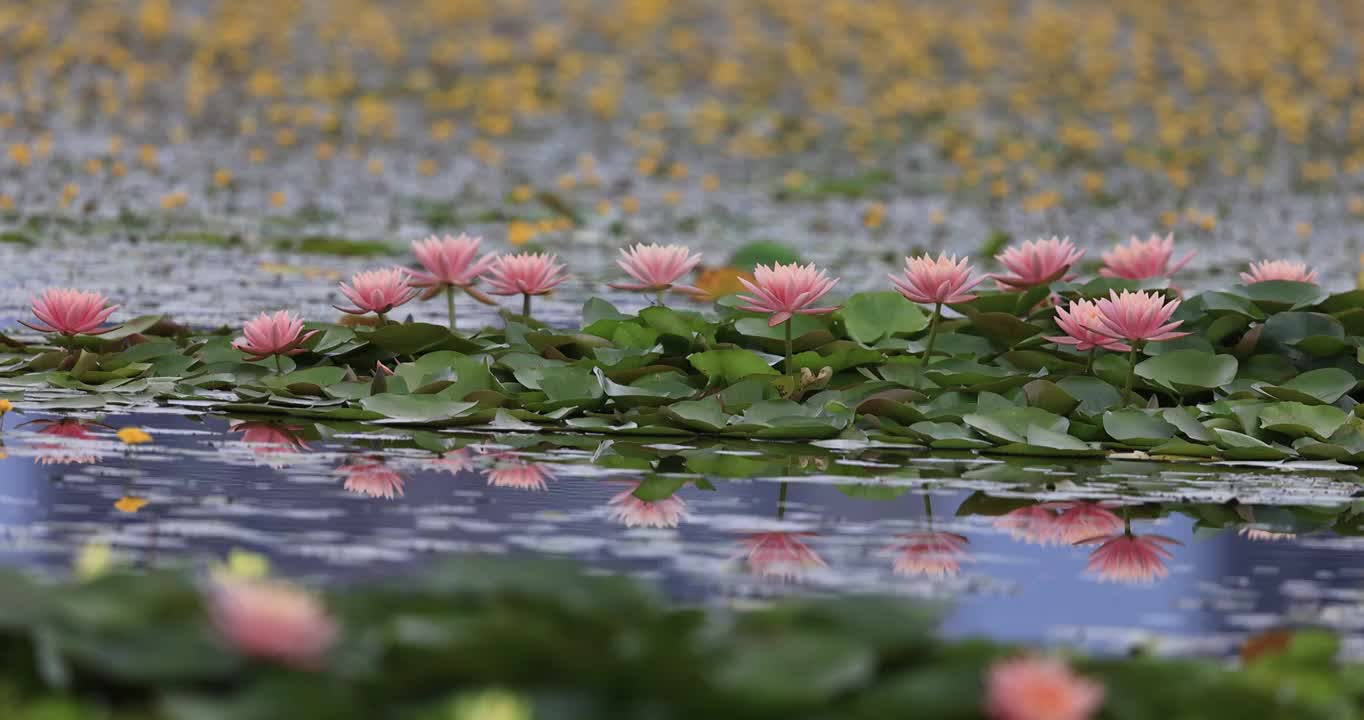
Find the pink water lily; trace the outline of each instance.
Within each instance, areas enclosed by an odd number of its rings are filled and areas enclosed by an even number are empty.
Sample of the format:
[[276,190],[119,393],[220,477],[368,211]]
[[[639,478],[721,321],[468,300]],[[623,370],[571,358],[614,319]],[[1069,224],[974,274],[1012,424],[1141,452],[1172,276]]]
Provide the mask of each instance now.
[[1091,328],[1110,338],[1135,343],[1166,341],[1186,336],[1191,333],[1174,331],[1184,321],[1169,319],[1181,304],[1179,300],[1166,300],[1163,295],[1155,292],[1110,291],[1109,297],[1097,301],[1096,306],[1098,313]]
[[812,263],[807,265],[774,263],[770,266],[756,265],[753,282],[741,277],[739,281],[752,295],[737,295],[740,310],[769,314],[768,327],[785,323],[785,369],[794,379],[792,326],[791,321],[795,315],[820,315],[835,312],[839,307],[812,307],[839,282],[839,278],[830,278]]
[[378,270],[358,272],[353,275],[349,284],[343,282],[339,284],[341,292],[355,305],[351,308],[335,306],[338,310],[350,314],[360,315],[372,312],[383,318],[385,314],[417,297],[419,291],[408,283],[408,271],[397,267]]
[[1249,272],[1240,273],[1241,281],[1247,285],[1266,281],[1279,280],[1309,283],[1316,283],[1318,275],[1305,264],[1300,262],[1282,261],[1270,261],[1266,260],[1251,264]]
[[1096,348],[1117,351],[1129,351],[1129,346],[1120,341],[1101,332],[1097,328],[1100,324],[1100,311],[1096,303],[1090,300],[1075,300],[1066,308],[1057,307],[1055,320],[1058,326],[1066,334],[1062,336],[1047,336],[1046,339],[1054,343],[1073,346],[1078,352],[1090,351]]
[[1111,290],[1109,297],[1098,301],[1096,305],[1098,311],[1097,320],[1089,329],[1110,338],[1125,341],[1130,345],[1128,361],[1128,374],[1123,397],[1124,405],[1129,400],[1136,367],[1136,354],[1141,344],[1176,339],[1191,334],[1186,332],[1174,332],[1184,321],[1170,321],[1171,316],[1180,305],[1179,299],[1166,301],[1163,295],[1155,293],[1125,291],[1120,294]]
[[839,307],[811,307],[839,282],[839,278],[829,278],[825,271],[816,268],[813,263],[807,265],[774,263],[770,266],[756,265],[753,282],[741,277],[739,281],[752,295],[738,295],[740,309],[758,313],[770,314],[768,325],[773,327],[789,320],[795,315],[820,315],[835,312]]
[[42,333],[57,333],[67,336],[82,334],[95,335],[107,332],[113,328],[103,329],[99,328],[119,306],[111,304],[101,293],[67,288],[50,288],[31,301],[31,310],[40,322],[36,324],[20,321],[25,326]]
[[997,661],[988,670],[985,707],[987,716],[993,720],[1088,720],[1094,716],[1102,705],[1105,689],[1100,683],[1077,675],[1062,660],[1049,658],[1023,657]]
[[979,297],[968,292],[985,280],[984,276],[972,279],[971,275],[974,269],[965,258],[960,259],[942,253],[935,259],[926,254],[914,257],[906,257],[903,276],[889,276],[897,291],[911,302],[934,305],[930,320],[928,338],[923,358],[925,364],[931,362],[943,305],[967,302]]
[[297,669],[316,670],[338,635],[338,628],[319,599],[307,591],[283,581],[253,580],[226,577],[215,580],[209,596],[209,614],[221,634],[241,653],[277,662]]
[[662,292],[670,289],[692,295],[703,293],[700,289],[690,286],[677,284],[678,280],[693,270],[703,257],[700,253],[693,254],[686,246],[678,245],[638,244],[629,249],[622,249],[617,264],[637,282],[631,283],[610,283],[611,287],[626,290]]
[[966,259],[942,253],[935,259],[927,254],[905,258],[905,268],[902,276],[892,275],[888,276],[899,292],[912,302],[934,305],[950,305],[969,301],[978,297],[968,292],[985,280],[985,276],[970,278],[974,269]]
[[272,315],[268,313],[262,313],[245,324],[243,328],[243,336],[233,341],[232,346],[248,355],[247,361],[259,361],[271,356],[294,356],[306,351],[301,345],[320,331],[303,332],[303,319],[286,310],[280,310]]
[[1173,254],[1174,244],[1172,233],[1163,238],[1152,234],[1147,241],[1142,241],[1135,236],[1131,237],[1127,245],[1120,245],[1102,255],[1105,266],[1099,270],[1100,276],[1136,280],[1170,276],[1182,269],[1195,255],[1197,251],[1190,251],[1171,267],[1170,260]]
[[1007,274],[996,274],[992,276],[1002,290],[1020,290],[1039,285],[1047,284],[1062,278],[1071,267],[1083,257],[1084,251],[1076,248],[1069,238],[1061,239],[1054,236],[1049,239],[1041,239],[1025,242],[1018,246],[1010,247],[995,258],[1011,272]]
[[498,457],[487,474],[486,479],[488,486],[533,491],[545,491],[548,487],[547,481],[554,478],[554,474],[547,465],[522,460],[511,454],[505,454]]
[[447,235],[442,237],[433,236],[412,243],[412,250],[426,271],[407,270],[412,286],[425,289],[422,299],[429,299],[443,292],[446,296],[448,322],[451,330],[455,330],[455,289],[460,290],[480,301],[491,304],[492,300],[473,287],[481,275],[488,271],[496,261],[496,256],[491,253],[477,256],[483,239],[462,234],[457,237]]
[[540,253],[518,253],[520,254],[500,256],[489,271],[488,278],[492,294],[501,295],[514,295],[519,294],[523,296],[523,316],[529,320],[532,297],[546,294],[565,280],[564,266],[558,262],[557,256]]

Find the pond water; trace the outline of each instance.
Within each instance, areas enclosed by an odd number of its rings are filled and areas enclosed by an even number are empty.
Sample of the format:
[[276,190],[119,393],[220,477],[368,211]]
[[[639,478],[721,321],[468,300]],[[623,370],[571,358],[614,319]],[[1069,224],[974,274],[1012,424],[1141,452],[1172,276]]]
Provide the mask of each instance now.
[[[439,434],[350,425],[328,427],[276,418],[228,419],[165,411],[93,417],[9,414],[5,419],[0,506],[0,560],[60,575],[69,572],[86,547],[107,545],[119,562],[145,567],[185,564],[200,568],[223,562],[234,549],[265,555],[276,572],[334,584],[365,582],[417,571],[446,553],[473,552],[574,558],[592,569],[636,575],[676,602],[740,606],[788,595],[876,592],[947,601],[947,633],[1075,644],[1106,652],[1146,648],[1173,653],[1227,654],[1254,632],[1302,623],[1325,624],[1347,633],[1349,653],[1364,656],[1364,616],[1360,612],[1359,471],[1334,464],[1171,465],[1114,459],[1085,462],[928,455],[911,448],[843,442],[718,444],[577,436]],[[153,442],[129,447],[117,439],[117,428],[145,428]]]

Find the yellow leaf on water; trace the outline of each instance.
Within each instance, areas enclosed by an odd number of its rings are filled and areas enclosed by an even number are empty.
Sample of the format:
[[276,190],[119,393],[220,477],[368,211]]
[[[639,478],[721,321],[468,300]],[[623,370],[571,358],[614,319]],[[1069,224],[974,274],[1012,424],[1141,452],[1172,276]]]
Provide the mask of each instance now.
[[129,495],[121,497],[114,505],[117,510],[124,513],[135,513],[150,502],[143,498]]

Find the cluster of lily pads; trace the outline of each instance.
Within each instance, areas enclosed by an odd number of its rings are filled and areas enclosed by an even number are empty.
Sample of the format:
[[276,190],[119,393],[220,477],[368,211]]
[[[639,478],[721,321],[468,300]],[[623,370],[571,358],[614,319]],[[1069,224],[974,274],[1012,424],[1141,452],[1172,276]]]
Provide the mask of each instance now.
[[[1065,275],[1080,254],[1067,240],[1029,242],[999,257],[1014,273],[997,277],[996,290],[980,290],[965,261],[910,257],[894,291],[856,293],[837,306],[813,307],[838,282],[811,266],[759,266],[744,295],[721,297],[707,313],[663,305],[664,290],[695,291],[675,284],[697,261],[682,247],[641,246],[623,255],[621,266],[639,282],[626,288],[658,293],[658,303],[631,315],[598,298],[586,302],[579,329],[548,328],[529,316],[529,297],[547,292],[563,278],[552,257],[526,254],[476,260],[477,240],[447,238],[418,256],[433,274],[418,284],[419,273],[398,268],[359,274],[341,289],[355,305],[346,312],[376,314],[377,322],[307,323],[286,312],[254,319],[235,343],[229,331],[197,332],[152,315],[100,330],[112,309],[96,294],[50,290],[33,307],[52,344],[2,338],[0,388],[35,410],[162,402],[228,413],[267,413],[401,425],[663,436],[704,434],[778,440],[852,438],[924,445],[930,449],[1045,456],[1087,456],[1111,453],[1249,460],[1300,458],[1364,461],[1364,420],[1352,395],[1364,370],[1364,291],[1328,294],[1301,265],[1270,263],[1242,276],[1244,284],[1184,297],[1166,279],[1171,239],[1139,240],[1105,255],[1104,276],[1083,283]],[[485,269],[497,293],[525,295],[522,314],[504,313],[505,325],[465,335],[450,325],[390,321],[386,314],[428,288],[430,295],[469,291]]]

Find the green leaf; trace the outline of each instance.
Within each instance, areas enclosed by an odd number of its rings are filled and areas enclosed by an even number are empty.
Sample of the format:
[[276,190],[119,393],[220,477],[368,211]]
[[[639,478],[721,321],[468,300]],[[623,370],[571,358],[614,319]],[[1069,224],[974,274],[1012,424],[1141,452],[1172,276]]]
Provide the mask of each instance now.
[[1061,416],[1069,415],[1081,402],[1060,386],[1048,380],[1040,379],[1031,382],[1024,386],[1023,390],[1030,406],[1040,408]]
[[375,346],[387,352],[400,355],[410,355],[437,350],[451,350],[467,354],[483,349],[478,344],[452,334],[446,326],[423,323],[390,323],[379,328],[367,335],[359,335]]
[[866,644],[847,637],[792,628],[785,632],[740,638],[734,651],[720,660],[711,671],[720,689],[760,706],[801,706],[827,701],[868,681],[875,671],[876,658]]
[[1261,341],[1267,340],[1280,345],[1296,348],[1314,356],[1323,357],[1339,353],[1346,347],[1345,330],[1338,320],[1326,314],[1303,312],[1283,312],[1272,316],[1265,322],[1261,336]]
[[1158,385],[1183,392],[1215,389],[1229,383],[1235,379],[1238,364],[1235,357],[1228,355],[1219,355],[1197,350],[1179,350],[1169,353],[1165,353],[1137,364],[1135,371],[1138,376]]
[[929,442],[930,447],[937,449],[969,449],[990,447],[992,443],[979,437],[966,427],[954,423],[925,421],[915,423],[909,426],[909,430]]
[[1173,425],[1160,418],[1139,410],[1117,410],[1104,413],[1103,422],[1104,431],[1115,440],[1132,445],[1147,446],[1156,446],[1175,436],[1177,428]]
[[1230,292],[1248,298],[1260,308],[1269,313],[1281,313],[1288,310],[1298,310],[1314,306],[1327,300],[1330,294],[1316,284],[1282,280],[1272,280],[1234,287]]
[[1300,402],[1308,404],[1332,404],[1354,389],[1357,383],[1356,379],[1350,372],[1337,368],[1323,368],[1304,373],[1280,385],[1256,385],[1255,389],[1262,394],[1280,400]]
[[363,409],[384,415],[390,419],[405,422],[430,422],[453,419],[467,414],[477,408],[478,403],[453,400],[433,395],[411,395],[388,393],[382,393],[361,399],[360,404]]
[[1056,384],[1069,395],[1080,401],[1076,410],[1083,415],[1096,416],[1121,402],[1121,393],[1112,385],[1097,378],[1088,376],[1073,376],[1062,379]]
[[894,291],[860,293],[852,295],[839,312],[850,339],[869,345],[886,336],[913,334],[927,328],[928,318],[918,306]]
[[1270,405],[1262,410],[1259,417],[1262,428],[1296,437],[1309,436],[1321,441],[1327,441],[1345,422],[1348,416],[1345,412],[1331,405],[1311,405],[1295,402],[1281,402]]
[[791,264],[800,262],[800,256],[795,250],[783,244],[774,241],[760,240],[745,245],[737,249],[730,257],[729,265],[743,270],[752,271],[757,264],[770,265],[774,263]]
[[1070,422],[1065,418],[1038,408],[1028,407],[1015,407],[983,414],[972,413],[964,416],[962,421],[976,430],[1001,442],[1026,442],[1028,429],[1033,426],[1052,432],[1065,433]]
[[627,316],[618,311],[616,307],[607,301],[599,298],[593,297],[586,301],[582,310],[582,324],[585,328],[601,320],[628,320]]
[[752,351],[740,349],[724,349],[691,354],[687,358],[690,364],[704,375],[711,384],[730,385],[744,378],[754,375],[775,375],[780,374],[769,365],[763,357]]

